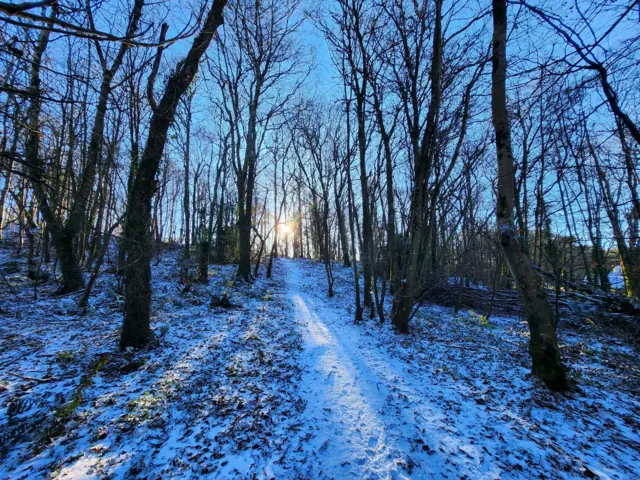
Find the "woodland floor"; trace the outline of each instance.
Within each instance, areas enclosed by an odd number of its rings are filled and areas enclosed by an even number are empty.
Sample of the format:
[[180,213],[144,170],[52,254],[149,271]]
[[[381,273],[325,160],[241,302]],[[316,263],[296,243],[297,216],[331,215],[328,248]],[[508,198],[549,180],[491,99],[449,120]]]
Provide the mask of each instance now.
[[[55,284],[39,285],[35,301],[33,285],[25,278],[26,266],[7,249],[0,249],[0,268],[18,262],[5,270],[0,289],[0,478],[365,478],[635,478],[640,468],[640,359],[638,348],[623,338],[608,336],[587,321],[560,324],[561,349],[579,389],[567,395],[549,393],[530,373],[526,325],[516,318],[484,318],[474,312],[424,305],[413,321],[410,335],[396,335],[388,322],[381,325],[377,319],[354,324],[352,270],[336,266],[336,296],[327,300],[323,265],[313,261],[277,259],[272,281],[261,276],[251,285],[233,281],[234,266],[211,266],[209,285],[194,285],[188,293],[180,293],[176,252],[168,251],[153,269],[155,343],[143,351],[122,353],[117,349],[122,303],[113,274],[105,273],[98,282],[87,313],[77,314],[77,296],[54,297]],[[209,308],[209,298],[227,290],[235,309]]]

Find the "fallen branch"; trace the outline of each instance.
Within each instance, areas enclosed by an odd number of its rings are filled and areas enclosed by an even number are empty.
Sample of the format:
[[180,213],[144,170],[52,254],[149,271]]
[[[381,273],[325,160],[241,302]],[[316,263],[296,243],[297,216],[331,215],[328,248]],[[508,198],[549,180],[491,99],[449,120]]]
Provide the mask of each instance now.
[[20,378],[24,380],[33,381],[35,381],[39,383],[46,383],[56,381],[58,381],[58,379],[54,377],[37,378],[24,375],[9,371],[6,372],[6,374],[14,376]]

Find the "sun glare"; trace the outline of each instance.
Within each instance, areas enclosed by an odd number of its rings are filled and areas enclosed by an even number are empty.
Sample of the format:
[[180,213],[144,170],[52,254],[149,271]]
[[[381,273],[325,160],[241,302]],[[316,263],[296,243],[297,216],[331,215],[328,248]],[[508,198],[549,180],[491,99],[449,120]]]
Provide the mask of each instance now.
[[292,231],[290,224],[286,223],[284,223],[279,225],[280,232],[285,235],[290,234]]

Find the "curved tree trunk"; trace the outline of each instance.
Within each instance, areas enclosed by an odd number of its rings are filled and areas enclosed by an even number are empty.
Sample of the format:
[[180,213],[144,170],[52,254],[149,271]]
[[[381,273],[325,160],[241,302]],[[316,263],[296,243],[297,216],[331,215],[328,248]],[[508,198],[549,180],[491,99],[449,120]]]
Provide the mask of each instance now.
[[341,192],[343,191],[344,185],[342,185],[338,190],[337,180],[334,180],[334,197],[335,203],[339,237],[343,263],[344,267],[351,267],[351,262],[349,252],[349,244],[342,202],[341,199]]
[[196,75],[200,60],[210,43],[218,28],[223,22],[223,9],[227,0],[214,0],[205,22],[185,58],[179,62],[175,70],[168,80],[162,99],[153,112],[147,142],[130,189],[127,208],[127,215],[124,228],[124,239],[127,256],[125,271],[125,311],[120,344],[121,348],[144,346],[150,340],[151,278],[150,262],[152,254],[150,233],[151,219],[151,201],[156,189],[156,182],[155,178],[165,145],[169,128],[174,119],[179,100],[185,93]]
[[562,363],[556,337],[556,327],[546,294],[517,233],[514,223],[514,181],[515,169],[511,147],[510,128],[506,100],[506,51],[507,29],[507,0],[493,0],[493,45],[492,104],[493,122],[495,130],[498,165],[498,193],[496,214],[500,243],[506,261],[520,292],[524,309],[524,313],[530,329],[530,352],[533,364],[533,373],[544,381],[551,390],[563,390],[567,388],[567,377],[565,368]]
[[[27,113],[29,132],[25,152],[27,166],[32,180],[32,184],[41,214],[48,226],[60,263],[64,284],[62,292],[69,292],[81,289],[85,284],[78,260],[76,256],[73,243],[74,237],[68,235],[60,219],[51,207],[42,176],[44,165],[39,153],[40,145],[40,126],[39,119],[41,107],[40,73],[42,58],[49,41],[49,30],[43,29],[41,34],[32,59],[32,65],[30,77],[30,87],[31,101]],[[57,7],[53,7],[50,18],[54,19],[57,15]]]
[[[123,60],[129,44],[122,42],[112,65],[108,68],[99,42],[96,41],[96,47],[103,68],[103,72],[94,122],[90,138],[87,161],[79,181],[79,185],[66,222],[51,206],[57,203],[48,193],[42,179],[43,163],[39,157],[40,69],[41,58],[48,44],[49,31],[45,29],[41,34],[32,62],[31,79],[31,89],[32,99],[28,114],[30,128],[30,132],[26,150],[28,167],[33,181],[34,192],[38,200],[40,212],[47,225],[58,256],[63,277],[62,292],[71,292],[84,288],[84,279],[76,249],[79,239],[79,233],[83,230],[88,233],[85,226],[92,222],[86,222],[87,209],[94,186],[97,169],[101,154],[104,137],[104,128],[109,96],[112,89],[112,81]],[[136,0],[131,14],[127,31],[128,38],[134,35],[141,17],[144,0]],[[51,16],[53,20],[57,14],[57,6],[53,6]]]
[[244,161],[242,174],[238,179],[238,199],[239,203],[238,216],[239,250],[239,263],[236,276],[244,279],[248,281],[252,280],[251,275],[251,238],[253,207],[253,193],[255,185],[257,153],[256,151],[257,133],[257,114],[258,100],[260,96],[260,89],[261,81],[258,79],[253,104],[249,108],[249,118],[247,130],[247,136]]

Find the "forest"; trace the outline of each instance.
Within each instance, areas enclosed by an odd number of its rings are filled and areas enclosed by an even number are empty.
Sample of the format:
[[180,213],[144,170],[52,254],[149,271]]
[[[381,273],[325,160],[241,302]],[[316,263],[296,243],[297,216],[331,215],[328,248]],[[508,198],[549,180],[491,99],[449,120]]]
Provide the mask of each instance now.
[[0,0],[0,478],[138,479],[157,478],[268,479],[577,478],[634,479],[640,468],[640,0],[116,0]]

